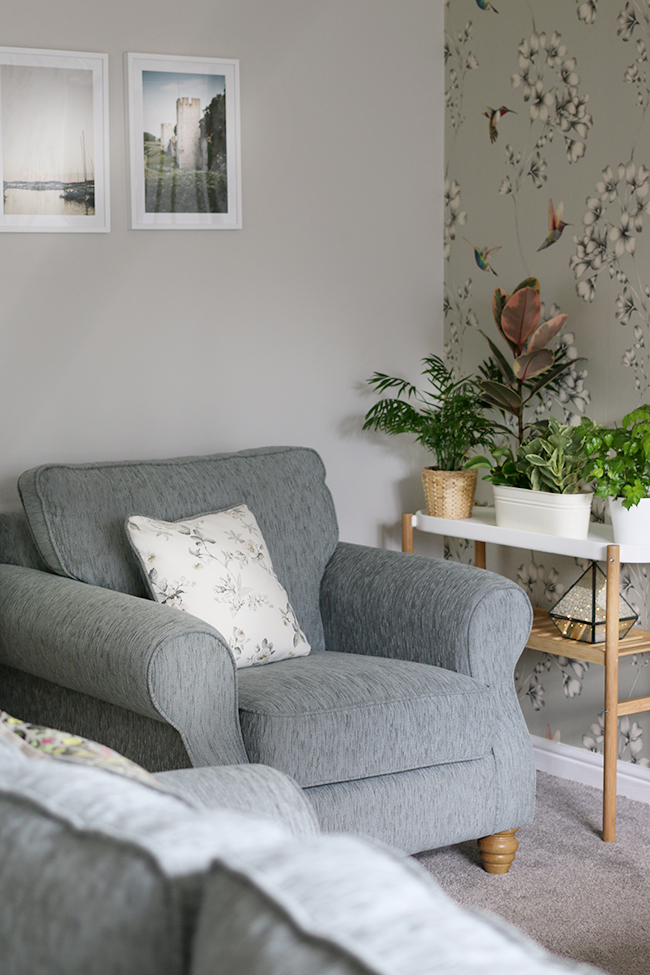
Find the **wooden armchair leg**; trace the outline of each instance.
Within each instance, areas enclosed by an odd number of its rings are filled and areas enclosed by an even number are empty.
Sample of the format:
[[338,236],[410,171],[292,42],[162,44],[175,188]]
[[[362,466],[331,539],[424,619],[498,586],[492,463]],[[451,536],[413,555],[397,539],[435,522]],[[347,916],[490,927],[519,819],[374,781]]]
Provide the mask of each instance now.
[[512,829],[478,839],[478,844],[485,870],[491,874],[504,874],[508,872],[518,848],[518,842],[514,835],[518,829]]

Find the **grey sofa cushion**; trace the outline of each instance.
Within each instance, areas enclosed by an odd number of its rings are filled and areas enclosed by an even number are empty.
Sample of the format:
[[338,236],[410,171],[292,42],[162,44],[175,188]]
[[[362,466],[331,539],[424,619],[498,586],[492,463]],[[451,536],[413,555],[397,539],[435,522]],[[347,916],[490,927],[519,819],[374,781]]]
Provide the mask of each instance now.
[[209,879],[197,931],[191,975],[434,975],[549,975],[574,972],[597,974],[594,968],[558,959],[497,920],[471,913],[455,904],[416,865],[354,838],[320,837],[248,854],[245,861],[230,857],[216,864]]
[[325,484],[325,469],[317,452],[305,448],[273,447],[233,453],[155,461],[43,466],[27,471],[19,478],[19,490],[34,539],[50,571],[91,584],[145,597],[148,593],[135,558],[128,544],[123,522],[128,515],[139,514],[172,521],[245,503],[255,515],[269,549],[273,565],[312,647],[324,648],[319,606],[319,588],[324,569],[338,542],[338,529],[332,498]]
[[21,511],[0,513],[0,563],[6,563],[44,570],[45,565],[34,543],[25,514]]
[[468,676],[414,662],[322,650],[306,657],[238,671],[241,732],[250,762],[268,764],[290,775],[303,787],[347,781],[447,763],[475,760],[489,754],[495,725],[493,698],[488,687]]
[[294,781],[270,766],[246,764],[172,770],[155,774],[155,778],[167,789],[197,806],[236,810],[278,822],[297,836],[308,836],[319,832],[318,818],[303,792]]
[[197,810],[177,798],[103,771],[47,761],[32,762],[15,752],[20,762],[0,748],[0,970],[6,975],[181,975],[187,971],[192,933],[206,873],[215,858],[227,852],[229,856],[246,858],[247,851],[285,843],[291,836],[280,825],[234,812]]

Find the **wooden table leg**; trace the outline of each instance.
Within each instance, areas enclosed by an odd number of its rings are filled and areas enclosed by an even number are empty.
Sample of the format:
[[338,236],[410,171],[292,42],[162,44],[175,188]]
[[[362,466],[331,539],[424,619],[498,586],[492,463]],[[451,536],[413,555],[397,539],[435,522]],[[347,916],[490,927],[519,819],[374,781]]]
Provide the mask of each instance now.
[[486,543],[483,541],[475,540],[474,545],[474,562],[475,566],[482,569],[486,569]]
[[619,692],[618,688],[619,642],[619,597],[620,575],[620,551],[618,545],[610,545],[607,549],[606,621],[605,666],[605,714],[604,747],[603,812],[603,841],[614,842],[616,834],[617,755],[618,745],[618,714]]
[[413,515],[410,513],[404,513],[402,516],[402,552],[413,554]]

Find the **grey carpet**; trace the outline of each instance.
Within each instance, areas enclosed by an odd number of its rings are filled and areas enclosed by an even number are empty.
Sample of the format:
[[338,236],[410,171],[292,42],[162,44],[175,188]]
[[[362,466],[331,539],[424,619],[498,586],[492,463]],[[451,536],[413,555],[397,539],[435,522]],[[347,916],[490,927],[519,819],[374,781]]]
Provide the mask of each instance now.
[[537,774],[537,806],[534,824],[518,830],[519,851],[508,875],[492,877],[476,866],[481,862],[475,842],[420,854],[417,859],[456,902],[497,914],[556,954],[598,966],[612,975],[650,975],[650,805],[619,797],[617,805],[617,842],[605,845],[600,838],[602,811],[602,791],[542,773]]

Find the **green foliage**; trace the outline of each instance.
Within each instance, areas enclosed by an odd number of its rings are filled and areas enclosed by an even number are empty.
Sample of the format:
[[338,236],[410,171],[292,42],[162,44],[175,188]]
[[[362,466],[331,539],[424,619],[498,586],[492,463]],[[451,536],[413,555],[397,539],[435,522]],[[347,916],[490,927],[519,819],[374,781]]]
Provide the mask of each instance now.
[[510,447],[501,446],[492,449],[493,462],[482,456],[473,458],[467,466],[473,468],[489,468],[490,472],[485,478],[496,484],[562,494],[579,494],[580,482],[584,479],[587,456],[587,444],[594,437],[595,424],[585,417],[579,426],[571,427],[562,424],[552,417],[548,420],[531,425],[537,434],[517,446],[516,454]]
[[625,416],[620,427],[597,427],[587,442],[587,451],[590,461],[585,477],[597,482],[596,494],[601,497],[623,498],[623,507],[628,509],[650,495],[650,405],[645,404]]
[[194,171],[164,168],[157,171],[145,168],[145,212],[168,213],[220,213],[227,212],[227,181],[225,175],[213,172]]
[[[493,293],[492,308],[495,323],[513,359],[512,364],[495,343],[482,331],[493,355],[479,369],[483,403],[501,412],[503,416],[510,415],[517,420],[517,438],[519,445],[523,442],[527,425],[524,418],[525,409],[534,398],[541,399],[541,389],[555,387],[562,375],[578,360],[568,360],[566,353],[558,355],[544,346],[564,327],[567,315],[559,315],[543,323],[539,322],[541,311],[539,282],[534,278],[527,278],[518,285],[512,295],[508,295],[497,287]],[[510,428],[504,424],[494,424],[500,429],[510,434]]]
[[467,378],[455,381],[452,373],[438,356],[424,357],[422,375],[428,378],[431,388],[421,392],[413,385],[401,379],[388,376],[382,373],[375,373],[367,382],[380,394],[390,390],[396,390],[396,397],[382,399],[366,413],[363,429],[376,429],[391,434],[408,433],[433,454],[438,468],[444,470],[462,470],[470,451],[478,447],[493,448],[492,423],[485,418],[479,402],[480,391],[475,381]]
[[205,110],[200,123],[201,136],[206,139],[208,152],[207,167],[209,171],[225,173],[226,163],[226,101],[225,92],[215,96]]

